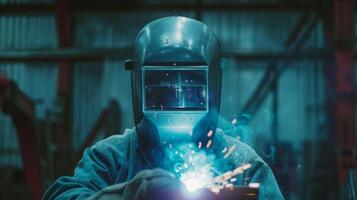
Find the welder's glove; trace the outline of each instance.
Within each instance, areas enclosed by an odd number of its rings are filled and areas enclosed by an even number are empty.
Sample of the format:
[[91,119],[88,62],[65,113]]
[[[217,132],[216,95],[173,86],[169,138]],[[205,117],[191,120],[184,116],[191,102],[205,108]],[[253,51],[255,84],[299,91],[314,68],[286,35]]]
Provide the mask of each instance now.
[[156,169],[152,170],[144,170],[140,172],[131,180],[127,182],[114,185],[108,187],[99,192],[95,195],[90,198],[90,200],[154,200],[182,200],[182,185],[179,180],[176,179],[173,174],[161,169]]

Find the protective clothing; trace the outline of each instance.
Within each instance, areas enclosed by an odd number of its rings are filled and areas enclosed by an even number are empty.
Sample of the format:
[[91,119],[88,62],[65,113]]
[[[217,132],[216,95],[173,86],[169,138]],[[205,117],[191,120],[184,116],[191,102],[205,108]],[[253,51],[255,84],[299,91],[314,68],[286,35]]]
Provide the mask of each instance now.
[[[45,194],[43,199],[48,200],[87,199],[89,198],[98,199],[106,193],[107,197],[111,195],[118,199],[140,200],[140,194],[145,194],[150,184],[142,185],[140,181],[131,181],[136,174],[143,170],[152,168],[162,167],[158,165],[152,166],[146,160],[138,147],[137,135],[135,129],[127,129],[123,135],[115,135],[99,142],[86,150],[81,160],[78,164],[76,168],[73,176],[61,177],[52,184]],[[242,185],[246,185],[250,183],[260,183],[259,199],[264,200],[276,200],[283,199],[273,174],[268,166],[251,148],[235,139],[224,134],[224,132],[218,129],[212,148],[217,150],[219,154],[223,148],[229,146],[236,145],[235,153],[226,159],[232,170],[241,165],[247,163],[251,163],[252,167],[242,174],[237,177],[237,184]],[[162,173],[158,176],[162,178],[168,177],[170,181],[170,175]],[[129,192],[134,190],[129,188],[138,188],[135,193],[139,194],[137,199],[133,192]],[[149,175],[140,175],[146,177],[152,176],[149,171]]]
[[236,184],[260,183],[261,187],[260,191],[261,199],[283,199],[271,170],[255,152],[246,145],[233,138],[227,136],[217,128],[218,115],[220,103],[221,71],[219,59],[220,49],[218,42],[213,32],[205,25],[199,21],[183,17],[166,17],[151,22],[141,30],[135,42],[132,64],[132,86],[135,128],[131,130],[126,130],[126,134],[113,136],[98,143],[86,150],[74,173],[74,177],[63,177],[54,182],[45,194],[44,199],[112,199],[119,199],[138,200],[155,196],[163,183],[168,183],[163,195],[174,193],[179,184],[164,171],[142,171],[146,169],[162,168],[166,170],[171,170],[164,163],[165,154],[163,150],[174,143],[192,142],[219,156],[224,148],[235,146],[235,152],[225,159],[227,170],[232,170],[246,163],[253,164],[243,175],[238,176]]
[[141,171],[131,180],[125,183],[113,185],[106,188],[90,198],[90,200],[107,200],[111,199],[116,200],[134,199],[141,200],[164,200],[168,199],[177,200],[182,200],[182,194],[181,190],[183,186],[173,175],[164,170],[158,168],[153,170],[145,170]]
[[137,129],[140,146],[144,152],[163,146],[168,143],[193,142],[197,144],[201,142],[205,146],[208,141],[206,136],[209,131],[214,132],[216,129],[220,104],[221,82],[220,53],[220,46],[214,33],[206,25],[199,21],[184,17],[175,16],[157,19],[145,26],[139,33],[134,43],[132,75],[132,88],[135,123]]

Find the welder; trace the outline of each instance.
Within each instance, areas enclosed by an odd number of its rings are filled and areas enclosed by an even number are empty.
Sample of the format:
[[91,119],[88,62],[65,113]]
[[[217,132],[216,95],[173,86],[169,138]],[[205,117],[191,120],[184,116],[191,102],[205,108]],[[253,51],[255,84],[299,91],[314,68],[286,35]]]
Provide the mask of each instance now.
[[[86,149],[72,176],[61,177],[52,184],[44,195],[44,199],[179,199],[183,199],[179,191],[183,187],[181,182],[172,174],[167,165],[164,149],[182,143],[191,143],[202,149],[218,154],[226,147],[235,147],[235,153],[224,159],[232,170],[247,163],[252,166],[236,178],[235,185],[259,184],[259,199],[283,199],[271,169],[251,148],[235,139],[226,135],[217,126],[220,105],[221,89],[221,78],[220,45],[213,31],[200,21],[184,17],[172,16],[155,20],[145,26],[139,33],[134,43],[132,59],[126,62],[126,67],[131,70],[131,81],[135,128],[127,129],[123,135],[115,135],[101,141],[91,147]],[[201,197],[197,199],[210,199],[207,197]]]

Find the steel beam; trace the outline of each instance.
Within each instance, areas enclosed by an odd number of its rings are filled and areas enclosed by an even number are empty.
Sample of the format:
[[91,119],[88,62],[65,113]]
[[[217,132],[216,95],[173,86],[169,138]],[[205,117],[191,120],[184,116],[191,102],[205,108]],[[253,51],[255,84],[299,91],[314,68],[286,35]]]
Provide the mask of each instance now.
[[[321,17],[319,13],[315,13],[308,21],[308,25],[303,30],[301,34],[295,34],[296,38],[292,39],[296,42],[289,42],[288,50],[286,55],[276,59],[271,64],[267,66],[267,70],[261,79],[258,85],[253,92],[246,102],[240,112],[254,114],[261,105],[264,100],[270,92],[275,83],[279,80],[281,74],[288,68],[292,61],[293,56],[302,52],[299,50],[301,49],[306,40],[310,34],[314,29],[316,27],[317,23]],[[298,22],[297,26],[300,26]]]
[[30,4],[24,3],[26,4],[0,4],[0,15],[11,14],[49,14],[54,13],[54,7],[56,7],[52,4],[34,3],[28,3]]
[[305,12],[300,18],[297,22],[296,24],[290,32],[288,36],[288,37],[284,43],[284,46],[287,47],[292,46],[295,41],[298,37],[301,31],[307,23],[311,16],[311,13],[309,12]]
[[144,11],[196,11],[197,9],[201,9],[205,11],[308,11],[318,10],[322,7],[318,4],[310,3],[301,3],[297,2],[283,3],[213,3],[209,4],[185,3],[173,3],[151,4],[139,4],[127,3],[107,2],[105,3],[101,2],[75,1],[72,4],[74,10],[79,11]]
[[[308,2],[291,2],[269,3],[200,3],[199,1],[194,3],[163,3],[159,4],[137,3],[125,3],[118,1],[108,1],[104,2],[100,1],[89,1],[78,0],[70,2],[71,11],[89,12],[138,12],[151,11],[155,12],[162,11],[195,11],[199,10],[206,11],[250,11],[248,12],[257,11],[273,11],[277,12],[284,11],[315,11],[321,9],[321,4]],[[36,14],[43,13],[55,13],[56,6],[52,4],[27,3],[25,4],[4,4],[0,5],[0,14],[12,14],[16,13],[21,14],[27,14],[32,13]]]
[[[67,59],[62,59],[58,64],[58,81],[57,96],[60,105],[62,109],[60,121],[56,128],[56,134],[55,136],[57,144],[58,150],[58,155],[55,160],[55,164],[56,168],[54,172],[56,176],[60,176],[71,172],[72,156],[73,156],[72,151],[71,133],[72,117],[72,90],[73,70],[72,61]],[[56,0],[55,6],[56,14],[56,20],[59,48],[67,48],[73,46],[72,20],[72,16],[69,5],[69,0]]]
[[17,49],[9,50],[0,50],[0,62],[19,61],[23,61],[28,62],[26,61],[45,62],[60,62],[65,59],[65,60],[80,61],[96,61],[101,60],[107,58],[122,58],[126,59],[130,56],[131,48],[92,48],[88,49],[80,48],[73,48],[63,47],[65,48],[51,49],[41,49],[15,50]]
[[[17,49],[9,50],[0,50],[0,62],[60,62],[64,59],[74,61],[99,61],[108,58],[126,59],[130,57],[131,48],[92,48],[88,49],[82,48],[60,48],[56,49],[43,49],[15,50]],[[329,52],[323,49],[310,49],[303,52],[297,52],[292,54],[287,51],[270,52],[256,51],[227,51],[222,53],[223,58],[236,59],[240,61],[272,61],[277,60],[283,57],[290,57],[290,59],[298,61],[302,59],[323,60],[328,55],[332,55],[332,52]]]

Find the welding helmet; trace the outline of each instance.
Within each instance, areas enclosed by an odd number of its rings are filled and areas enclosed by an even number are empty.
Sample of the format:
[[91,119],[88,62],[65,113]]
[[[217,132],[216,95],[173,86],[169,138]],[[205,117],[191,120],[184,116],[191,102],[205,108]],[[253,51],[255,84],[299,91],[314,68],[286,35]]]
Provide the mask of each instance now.
[[134,119],[139,141],[139,145],[150,148],[156,145],[180,142],[193,142],[204,146],[213,136],[216,129],[220,104],[221,83],[220,50],[219,43],[213,31],[200,21],[184,17],[172,16],[155,20],[146,25],[139,33],[134,43],[132,59],[126,62],[126,68],[132,70],[131,79],[133,99]]

